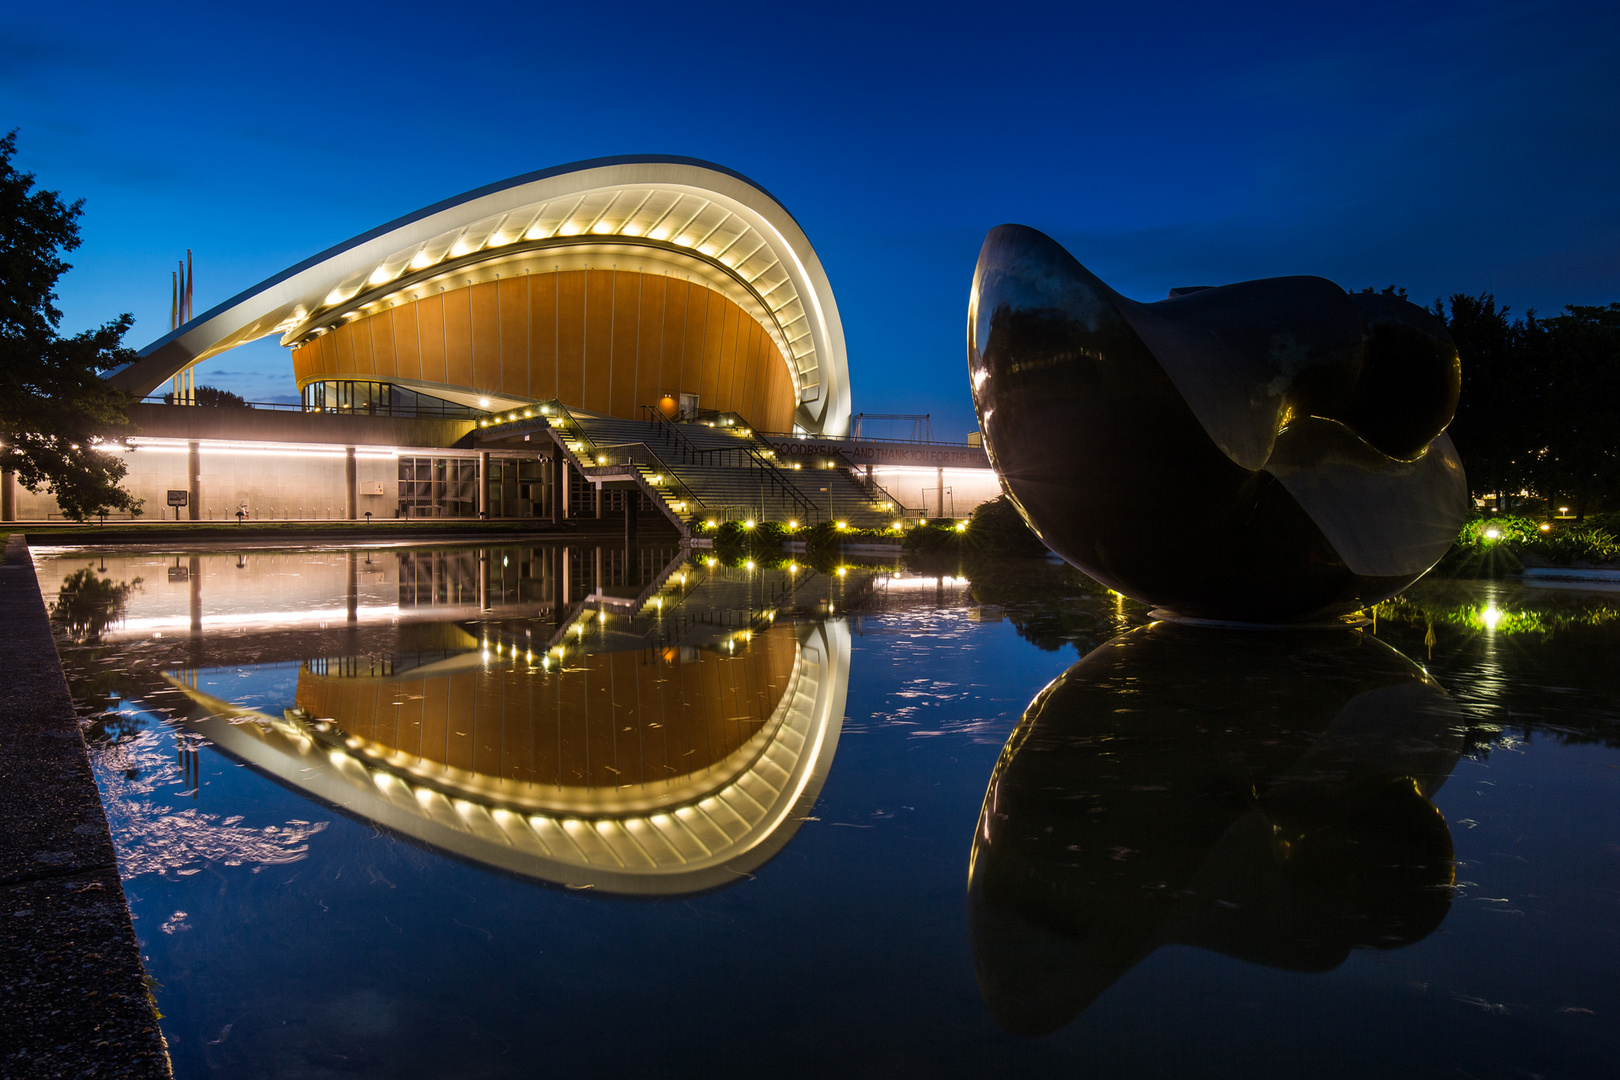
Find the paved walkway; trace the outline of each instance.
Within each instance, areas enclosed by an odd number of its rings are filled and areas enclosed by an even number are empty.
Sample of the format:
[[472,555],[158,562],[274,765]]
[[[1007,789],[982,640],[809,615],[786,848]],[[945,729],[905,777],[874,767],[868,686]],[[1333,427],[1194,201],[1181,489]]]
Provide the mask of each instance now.
[[21,535],[11,535],[0,571],[0,624],[5,636],[4,676],[0,676],[0,1076],[157,1078],[171,1076],[167,1053],[149,995],[105,817],[55,646],[35,572]]

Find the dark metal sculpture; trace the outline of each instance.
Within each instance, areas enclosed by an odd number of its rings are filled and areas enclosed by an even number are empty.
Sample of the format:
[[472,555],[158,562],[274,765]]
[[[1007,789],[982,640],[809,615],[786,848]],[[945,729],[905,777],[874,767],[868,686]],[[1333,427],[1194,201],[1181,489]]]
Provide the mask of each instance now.
[[1174,291],[1168,300],[1143,305],[1114,292],[1048,236],[1027,227],[1006,224],[989,232],[979,257],[969,308],[969,371],[985,446],[1007,492],[1051,550],[1111,588],[1179,616],[1269,624],[1330,619],[1390,597],[1427,571],[1447,551],[1468,512],[1467,481],[1445,429],[1455,409],[1461,377],[1457,353],[1442,322],[1420,307],[1388,295],[1350,294],[1321,277],[1289,277]]
[[1466,718],[1417,665],[1371,636],[1347,629],[1297,636],[1160,623],[1114,639],[1084,657],[1034,699],[1009,740],[991,778],[973,841],[968,900],[970,934],[980,991],[997,1023],[1016,1034],[1037,1035],[1062,1027],[1161,945],[1191,945],[1273,968],[1303,972],[1333,970],[1356,948],[1396,949],[1425,938],[1446,918],[1452,899],[1454,856],[1449,826],[1431,801],[1467,747]]

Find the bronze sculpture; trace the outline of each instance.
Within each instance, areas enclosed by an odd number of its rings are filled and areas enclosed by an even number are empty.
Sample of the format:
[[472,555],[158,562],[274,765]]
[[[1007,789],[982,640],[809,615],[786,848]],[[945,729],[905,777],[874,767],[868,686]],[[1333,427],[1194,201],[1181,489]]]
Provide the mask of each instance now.
[[1288,277],[1174,291],[1164,302],[1140,304],[1113,291],[1050,237],[1024,226],[1002,225],[988,233],[976,269],[968,317],[970,377],[984,444],[1009,496],[1051,549],[1107,586],[1177,616],[1258,624],[1330,620],[1392,596],[1429,569],[1448,549],[1468,512],[1467,481],[1446,429],[1456,405],[1461,376],[1457,354],[1442,321],[1422,308],[1390,295],[1350,294],[1322,277]]

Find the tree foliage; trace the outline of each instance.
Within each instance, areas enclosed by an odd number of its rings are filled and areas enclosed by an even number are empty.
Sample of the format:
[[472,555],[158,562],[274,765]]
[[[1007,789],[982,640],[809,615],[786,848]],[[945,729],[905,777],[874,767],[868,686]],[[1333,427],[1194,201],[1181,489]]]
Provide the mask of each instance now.
[[[203,407],[236,408],[247,407],[247,402],[243,397],[230,391],[205,385],[195,386],[194,395],[195,406]],[[171,391],[163,393],[164,404],[174,404],[174,395]]]
[[1449,317],[1439,301],[1434,309],[1445,318],[1461,357],[1463,386],[1457,415],[1450,428],[1476,495],[1515,495],[1524,490],[1582,514],[1620,502],[1620,353],[1620,304],[1566,307],[1562,314],[1542,319],[1533,310],[1517,320],[1489,294],[1452,296]]
[[126,412],[130,398],[104,381],[103,373],[132,361],[135,354],[121,343],[133,320],[127,313],[100,327],[64,339],[58,332],[61,314],[56,305],[56,282],[71,266],[61,256],[78,247],[82,199],[68,204],[54,191],[34,190],[35,176],[15,170],[16,131],[0,137],[0,438],[4,444],[4,464],[29,490],[51,489],[64,513],[79,521],[103,508],[138,511],[139,502],[117,485],[127,469],[120,455],[99,448],[129,429]]

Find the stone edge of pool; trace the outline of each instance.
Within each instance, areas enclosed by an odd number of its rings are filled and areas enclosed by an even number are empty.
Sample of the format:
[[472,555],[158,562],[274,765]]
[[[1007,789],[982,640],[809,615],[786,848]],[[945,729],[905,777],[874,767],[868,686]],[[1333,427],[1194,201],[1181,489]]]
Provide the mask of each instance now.
[[0,969],[0,1071],[6,1077],[171,1077],[171,1068],[117,868],[115,851],[25,538],[17,532],[8,538],[0,571],[0,625],[8,631],[8,670],[0,685]]

